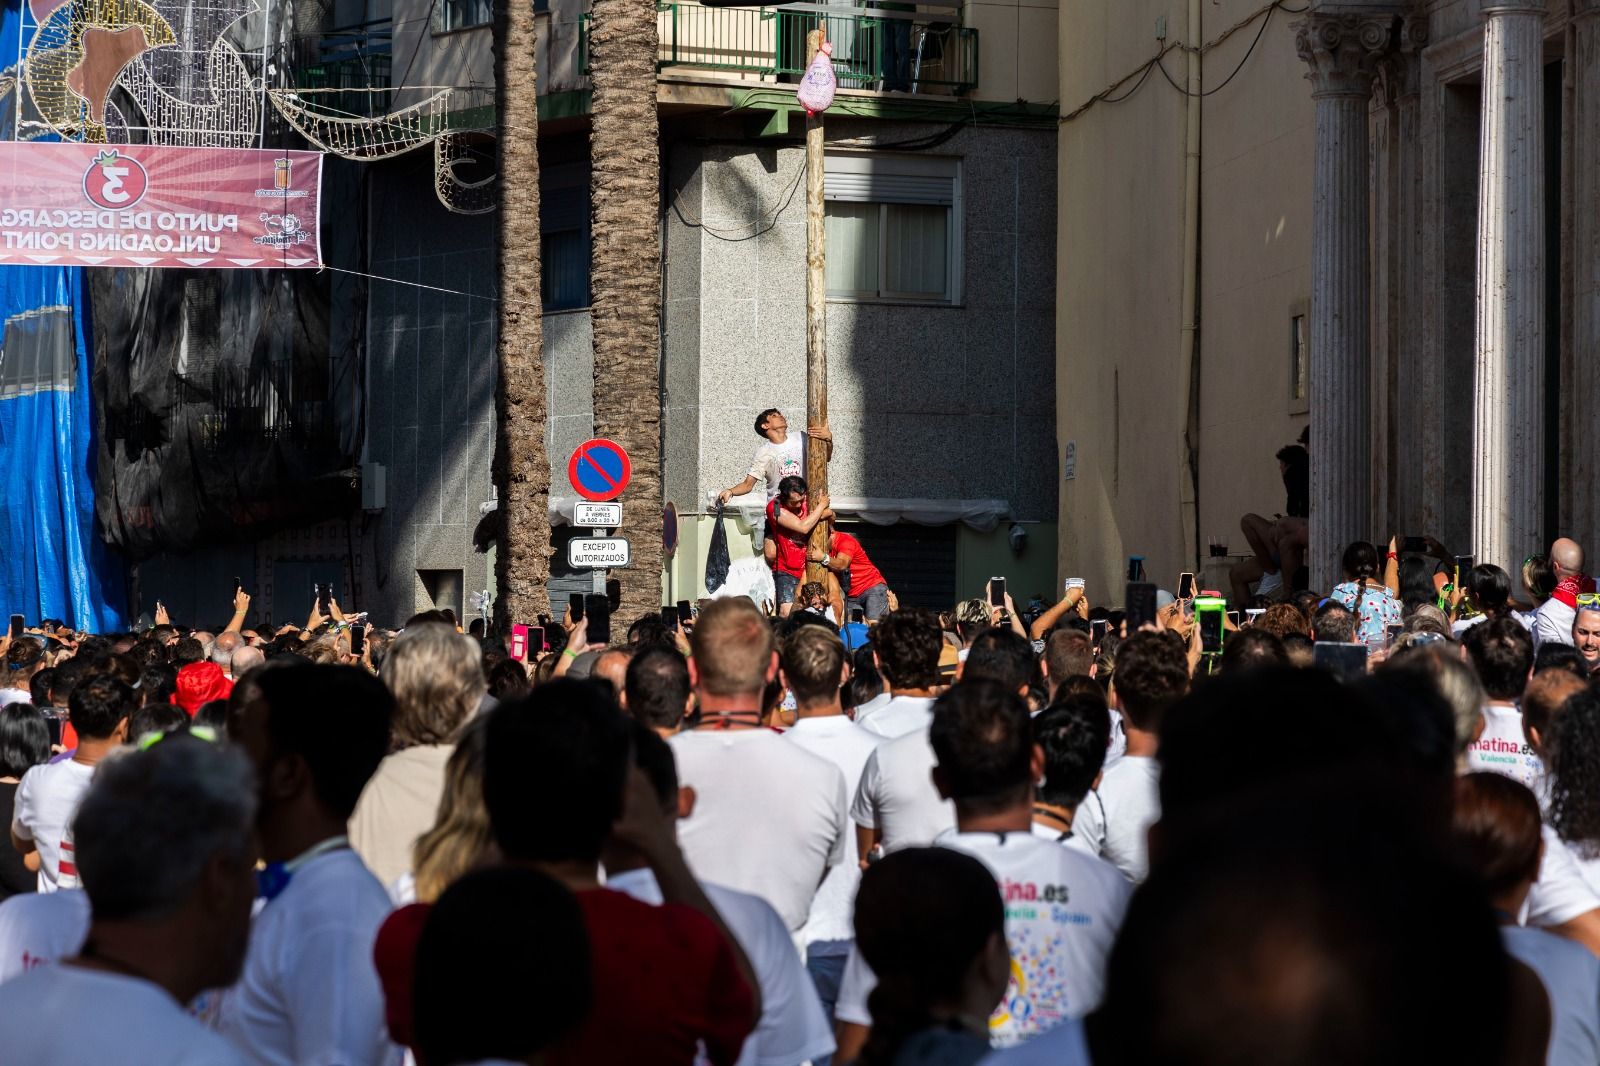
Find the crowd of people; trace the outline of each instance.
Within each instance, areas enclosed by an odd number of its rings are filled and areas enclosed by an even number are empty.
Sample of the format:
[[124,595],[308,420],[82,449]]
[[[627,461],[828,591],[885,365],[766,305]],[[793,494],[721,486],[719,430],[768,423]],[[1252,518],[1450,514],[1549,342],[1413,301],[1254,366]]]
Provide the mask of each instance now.
[[301,626],[251,628],[243,589],[220,630],[194,630],[165,618],[141,633],[77,634],[49,620],[2,638],[0,797],[10,832],[0,872],[0,1062],[228,1064],[711,1063],[717,1066],[1207,1063],[1600,1063],[1600,623],[1600,601],[1579,545],[1563,538],[1519,569],[1458,559],[1427,538],[1348,546],[1343,580],[1324,595],[1269,583],[1208,639],[1192,581],[1158,595],[1153,621],[1087,602],[1081,581],[1025,613],[996,588],[940,612],[898,605],[854,538],[839,531],[799,566],[844,564],[845,613],[824,585],[781,614],[738,596],[703,601],[681,626],[652,614],[602,642],[568,615],[521,661],[497,633],[434,610],[387,631],[325,600]]

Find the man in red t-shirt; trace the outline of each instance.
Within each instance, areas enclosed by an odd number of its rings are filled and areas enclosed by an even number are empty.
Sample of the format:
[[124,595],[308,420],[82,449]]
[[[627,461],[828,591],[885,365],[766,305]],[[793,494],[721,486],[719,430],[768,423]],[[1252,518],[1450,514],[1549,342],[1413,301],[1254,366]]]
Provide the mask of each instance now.
[[840,586],[846,590],[847,610],[862,609],[867,622],[874,623],[889,611],[888,586],[883,575],[870,560],[860,542],[852,535],[839,531],[835,528],[830,531],[827,554],[808,553],[809,561],[824,565],[838,577]]
[[767,526],[769,538],[777,546],[773,564],[775,589],[780,615],[786,617],[791,611],[797,590],[803,578],[807,559],[807,539],[818,522],[833,518],[833,512],[825,495],[819,501],[819,507],[813,513],[808,506],[809,487],[803,478],[791,475],[780,480],[777,494],[767,505]]
[[[760,1016],[759,992],[753,969],[685,862],[651,784],[632,762],[630,721],[597,686],[557,680],[541,686],[525,699],[497,707],[487,723],[484,793],[494,836],[506,860],[551,874],[574,891],[587,920],[595,1008],[580,1029],[549,1049],[548,1063],[688,1063],[701,1042],[715,1066],[732,1065]],[[659,884],[665,903],[655,907],[599,885],[598,862],[602,847],[612,835],[645,857]]]
[[[731,1066],[758,1023],[762,1007],[757,979],[746,956],[688,868],[654,788],[632,757],[632,722],[600,686],[560,678],[494,710],[487,721],[484,792],[494,838],[506,862],[542,871],[572,890],[584,915],[591,955],[592,1011],[579,1027],[547,1050],[544,1061],[551,1066],[606,1063],[676,1066],[697,1061],[698,1048],[714,1066]],[[413,1046],[411,1003],[416,943],[427,917],[425,904],[396,910],[378,934],[374,957],[384,986],[389,1030],[398,1042]],[[599,884],[599,856],[610,839],[646,858],[665,902],[654,906]]]

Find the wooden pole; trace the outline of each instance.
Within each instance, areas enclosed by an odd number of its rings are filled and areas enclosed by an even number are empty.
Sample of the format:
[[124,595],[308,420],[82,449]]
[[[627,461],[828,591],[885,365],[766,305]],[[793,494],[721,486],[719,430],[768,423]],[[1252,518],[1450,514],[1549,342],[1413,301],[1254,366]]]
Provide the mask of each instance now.
[[[824,189],[824,115],[808,113],[806,122],[807,334],[807,430],[827,429],[826,282]],[[828,461],[832,446],[807,438],[806,478],[810,489],[809,506],[814,509],[828,492]],[[807,34],[807,66],[815,58],[827,36],[822,25]],[[811,534],[809,548],[815,552],[826,552],[829,523],[818,523]],[[825,582],[825,568],[816,563],[807,566],[807,580]]]

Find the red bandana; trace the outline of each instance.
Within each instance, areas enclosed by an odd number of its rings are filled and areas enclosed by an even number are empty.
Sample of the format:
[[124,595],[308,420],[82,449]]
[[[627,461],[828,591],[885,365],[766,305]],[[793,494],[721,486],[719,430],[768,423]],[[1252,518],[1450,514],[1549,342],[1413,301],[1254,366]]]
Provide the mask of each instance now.
[[1553,593],[1552,598],[1569,607],[1575,608],[1577,603],[1577,596],[1582,593],[1588,593],[1596,591],[1596,585],[1594,579],[1586,576],[1572,576],[1568,575],[1561,580]]

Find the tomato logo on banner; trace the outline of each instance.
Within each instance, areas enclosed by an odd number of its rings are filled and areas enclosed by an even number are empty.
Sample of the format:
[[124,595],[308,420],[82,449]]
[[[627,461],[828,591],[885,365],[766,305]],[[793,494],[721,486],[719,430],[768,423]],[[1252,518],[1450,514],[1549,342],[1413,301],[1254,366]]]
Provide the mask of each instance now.
[[86,197],[97,206],[109,209],[126,209],[138,204],[144,197],[148,188],[148,176],[143,166],[135,159],[123,156],[114,149],[98,154],[84,173],[83,187]]

